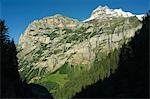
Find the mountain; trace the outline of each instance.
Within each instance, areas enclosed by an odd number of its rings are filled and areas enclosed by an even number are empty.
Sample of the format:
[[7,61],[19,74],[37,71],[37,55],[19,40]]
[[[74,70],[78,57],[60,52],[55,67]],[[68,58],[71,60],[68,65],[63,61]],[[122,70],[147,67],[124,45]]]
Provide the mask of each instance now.
[[142,18],[144,15],[145,14],[137,15],[133,14],[129,12],[126,12],[119,8],[120,9],[110,9],[109,7],[105,6],[99,6],[94,10],[93,11],[91,17],[85,20],[84,21],[84,22],[89,21],[95,19],[105,19],[115,17],[130,17],[135,16],[140,20],[142,20]]
[[54,98],[58,99],[62,99],[71,98],[75,93],[80,92],[83,87],[84,89],[87,85],[91,85],[100,79],[105,79],[103,78],[110,77],[108,76],[116,71],[119,54],[119,50],[122,46],[122,44],[127,43],[135,35],[135,31],[141,28],[142,24],[138,18],[130,13],[121,13],[124,11],[108,9],[108,7],[98,7],[95,11],[94,9],[92,16],[95,17],[85,22],[81,22],[75,19],[70,18],[59,14],[34,21],[29,25],[25,31],[20,37],[18,48],[19,70],[22,79],[26,79],[28,83],[35,83],[43,85],[53,94]]

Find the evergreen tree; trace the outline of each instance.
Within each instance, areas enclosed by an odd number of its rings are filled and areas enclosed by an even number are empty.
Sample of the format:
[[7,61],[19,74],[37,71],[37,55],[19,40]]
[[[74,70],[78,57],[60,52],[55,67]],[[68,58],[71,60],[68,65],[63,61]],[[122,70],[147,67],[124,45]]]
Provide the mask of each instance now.
[[52,97],[49,93],[47,89],[45,87],[35,84],[27,84],[26,81],[22,82],[19,75],[18,69],[17,52],[16,47],[14,41],[15,40],[10,40],[8,34],[8,28],[6,26],[4,21],[2,20],[0,20],[0,48],[1,50],[0,57],[1,55],[0,60],[1,58],[0,63],[1,63],[0,68],[1,78],[0,76],[1,86],[1,91],[0,98],[49,98],[51,99]]
[[9,39],[8,33],[8,29],[5,25],[5,22],[1,20],[0,21],[0,33],[1,49],[1,89],[2,87],[1,97],[19,97],[20,94],[17,94],[18,88],[19,90],[19,85],[20,81],[18,80],[20,80],[18,70],[18,64],[16,54],[17,54],[15,45],[13,39],[11,42]]

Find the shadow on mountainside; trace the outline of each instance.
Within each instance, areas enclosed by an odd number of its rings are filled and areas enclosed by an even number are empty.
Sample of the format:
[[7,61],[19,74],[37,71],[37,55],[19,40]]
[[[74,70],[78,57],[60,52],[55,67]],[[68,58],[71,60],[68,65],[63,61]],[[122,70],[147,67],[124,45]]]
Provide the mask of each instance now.
[[52,99],[52,97],[51,95],[46,88],[40,85],[36,84],[28,84],[24,81],[23,83],[22,80],[20,78],[18,70],[18,64],[17,60],[18,60],[16,56],[17,54],[16,48],[13,40],[9,40],[8,32],[8,28],[5,26],[5,22],[1,20],[0,21],[0,55],[0,63],[1,63],[0,67],[1,73],[0,77],[1,83],[1,91],[0,98],[47,98]]
[[47,98],[52,99],[53,98],[49,92],[46,88],[40,85],[31,83],[29,84],[28,84],[25,82],[23,82],[23,86],[25,98]]
[[149,96],[149,37],[150,29],[149,31],[150,21],[150,11],[145,18],[143,20],[143,25],[141,29],[137,31],[135,35],[131,40],[130,42],[122,47],[121,50],[119,61],[119,66],[115,73],[110,76],[111,77],[104,79],[102,82],[101,80],[96,83],[93,85],[89,86],[85,89],[82,90],[82,92],[76,94],[73,98],[148,98]]

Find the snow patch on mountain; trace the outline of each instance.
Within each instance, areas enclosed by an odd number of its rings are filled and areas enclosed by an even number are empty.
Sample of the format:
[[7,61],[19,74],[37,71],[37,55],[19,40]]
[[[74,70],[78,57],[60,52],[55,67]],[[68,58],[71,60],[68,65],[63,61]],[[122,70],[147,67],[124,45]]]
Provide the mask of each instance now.
[[144,16],[146,15],[144,14],[140,14],[142,15],[136,15],[137,18],[141,21],[142,21]]
[[140,20],[142,20],[142,18],[144,15],[145,14],[137,15],[133,14],[130,12],[126,12],[119,8],[120,9],[111,9],[107,6],[99,6],[94,10],[93,11],[90,18],[87,19],[82,22],[84,22],[89,21],[95,19],[107,18],[116,17],[130,17],[135,16]]

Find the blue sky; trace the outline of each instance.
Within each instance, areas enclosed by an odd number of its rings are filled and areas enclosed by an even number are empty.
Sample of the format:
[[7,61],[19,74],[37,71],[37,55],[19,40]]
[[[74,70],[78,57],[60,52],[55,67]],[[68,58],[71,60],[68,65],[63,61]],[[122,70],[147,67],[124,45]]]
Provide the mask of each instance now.
[[146,13],[150,8],[150,1],[148,0],[1,0],[0,3],[0,19],[4,19],[6,21],[6,25],[7,25],[9,29],[9,33],[11,38],[14,38],[15,42],[18,43],[19,37],[21,33],[23,33],[26,28],[32,21],[36,19],[40,19],[44,17],[49,16],[56,14],[62,14],[62,15],[70,17],[75,18],[81,21],[89,17],[90,17],[92,10],[94,10],[97,6],[102,5],[106,5],[111,8],[121,8],[126,11],[129,11],[133,13],[138,14]]

